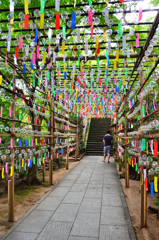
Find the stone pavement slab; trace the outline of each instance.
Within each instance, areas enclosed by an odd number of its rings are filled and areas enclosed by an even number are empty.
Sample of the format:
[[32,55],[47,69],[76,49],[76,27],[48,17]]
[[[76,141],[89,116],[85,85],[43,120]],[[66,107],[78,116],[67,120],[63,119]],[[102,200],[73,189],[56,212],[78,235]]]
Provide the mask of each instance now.
[[0,238],[0,240],[136,240],[136,238],[125,199],[114,163],[112,157],[110,165],[102,162],[103,157],[97,156],[87,156],[82,160],[57,184],[24,215],[4,236]]

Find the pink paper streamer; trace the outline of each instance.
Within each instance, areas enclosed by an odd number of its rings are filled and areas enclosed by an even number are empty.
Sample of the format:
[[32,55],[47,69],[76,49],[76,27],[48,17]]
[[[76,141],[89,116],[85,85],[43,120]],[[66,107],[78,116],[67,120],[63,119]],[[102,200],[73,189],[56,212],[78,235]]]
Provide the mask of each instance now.
[[0,137],[0,143],[1,145],[1,140],[2,140]]
[[32,56],[33,64],[35,64],[36,56],[34,52]]
[[37,58],[40,58],[40,54],[39,51],[40,47],[41,46],[37,45]]
[[49,43],[48,50],[48,56],[50,56],[50,45]]
[[88,25],[92,26],[92,21],[93,17],[92,10],[89,10],[88,13]]
[[51,160],[53,160],[53,155],[51,153]]
[[154,99],[153,100],[153,104],[155,112],[156,110]]
[[139,10],[139,17],[138,21],[140,21],[142,18],[142,7],[140,5]]
[[81,79],[83,79],[83,71],[81,71]]
[[115,86],[116,84],[116,77],[114,78],[115,82]]
[[30,165],[30,159],[28,159],[28,168]]
[[10,110],[10,117],[12,117],[11,111],[11,107]]
[[[18,96],[15,96],[15,100],[17,97]],[[17,94],[17,89],[16,92]]]
[[140,47],[139,46],[139,33],[136,33],[137,38],[136,39],[136,48]]
[[22,48],[23,46],[23,37],[21,35],[19,38],[19,48]]
[[1,118],[3,115],[3,107],[1,105]]
[[31,146],[33,146],[33,139],[31,139]]
[[5,172],[8,173],[8,162],[6,162],[5,167]]
[[11,149],[13,149],[13,139],[11,137]]

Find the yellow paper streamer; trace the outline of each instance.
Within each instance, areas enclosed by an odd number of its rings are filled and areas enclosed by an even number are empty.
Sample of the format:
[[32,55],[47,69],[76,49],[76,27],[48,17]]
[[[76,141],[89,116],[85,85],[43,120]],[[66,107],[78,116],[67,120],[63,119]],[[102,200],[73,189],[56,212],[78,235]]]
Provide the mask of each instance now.
[[66,63],[64,63],[64,71],[66,71]]
[[41,87],[41,78],[39,81],[39,87]]
[[116,52],[116,61],[119,62],[119,49],[117,49]]
[[154,176],[154,191],[157,192],[158,192],[157,181],[158,177],[157,179],[157,176]]
[[46,52],[43,52],[43,64],[47,63],[46,62]]
[[13,166],[11,166],[10,172],[10,176],[13,176]]
[[123,77],[123,83],[125,86],[125,77]]
[[132,158],[132,167],[134,167],[134,162]]
[[134,54],[133,44],[131,44],[131,54]]
[[65,52],[65,42],[62,42],[62,53],[64,56]]
[[40,29],[43,29],[44,25],[44,14],[40,14]]
[[117,70],[117,64],[115,63],[117,63],[115,59],[114,62],[114,70]]
[[97,35],[95,36],[96,42],[95,48],[98,49],[99,36]]
[[83,61],[81,61],[80,64],[80,71],[83,71]]
[[29,14],[28,5],[28,0],[25,0],[25,14]]
[[4,179],[4,166],[2,169],[2,179]]
[[37,138],[35,138],[35,145],[37,145]]
[[24,167],[24,159],[22,159],[22,167]]
[[143,173],[141,177],[142,178],[141,181],[142,179],[141,184],[142,186],[143,184]]
[[12,16],[10,21],[11,27],[11,32],[15,31],[14,30],[14,18]]
[[2,83],[2,75],[0,75],[0,86]]
[[44,164],[45,161],[44,158],[43,156],[42,163]]
[[107,38],[106,27],[104,27],[104,31],[103,35],[104,39],[104,42],[107,42]]

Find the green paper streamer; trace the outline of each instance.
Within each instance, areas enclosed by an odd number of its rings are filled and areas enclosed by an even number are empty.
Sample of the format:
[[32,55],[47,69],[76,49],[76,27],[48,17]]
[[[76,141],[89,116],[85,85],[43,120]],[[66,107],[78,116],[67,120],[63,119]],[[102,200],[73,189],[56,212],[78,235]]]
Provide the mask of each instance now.
[[46,153],[44,153],[44,159],[46,159]]
[[106,85],[108,88],[108,76],[106,79]]
[[97,60],[97,68],[99,68],[99,57]]
[[63,38],[66,39],[66,27],[67,26],[63,25],[62,34],[63,32]]
[[137,120],[140,120],[140,116],[138,116]]
[[40,15],[41,14],[45,13],[44,12],[45,6],[45,0],[41,0]]
[[136,166],[135,171],[139,170],[138,169],[138,164],[136,162]]
[[91,87],[93,84],[93,79],[91,77]]
[[48,80],[50,80],[50,71],[48,71]]
[[35,72],[32,73],[33,86],[34,88],[35,86]]
[[72,90],[70,88],[70,96],[72,94]]
[[144,118],[145,116],[145,105],[143,105],[142,108],[142,114]]
[[122,37],[122,23],[118,23],[118,37]]
[[78,57],[78,69],[80,66],[80,57]]
[[21,122],[21,115],[19,115],[19,119]]
[[125,71],[125,76],[127,79],[127,68]]
[[119,78],[119,89],[121,89],[121,80]]
[[31,145],[31,139],[29,139],[29,143],[28,143],[30,147]]
[[33,157],[33,164],[35,164],[35,157]]
[[91,102],[91,96],[89,96],[89,102]]
[[126,88],[124,88],[124,93],[126,96]]
[[142,139],[142,150],[145,150],[145,139]]
[[88,0],[90,8],[92,5],[92,1],[90,0]]

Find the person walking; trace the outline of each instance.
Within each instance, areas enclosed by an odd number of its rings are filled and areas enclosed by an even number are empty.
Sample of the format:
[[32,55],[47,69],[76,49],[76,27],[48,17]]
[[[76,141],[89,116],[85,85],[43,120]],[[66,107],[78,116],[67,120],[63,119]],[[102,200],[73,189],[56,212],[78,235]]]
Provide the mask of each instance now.
[[107,155],[108,156],[107,163],[110,163],[109,159],[110,159],[111,146],[111,142],[113,139],[114,138],[110,135],[110,131],[107,131],[107,133],[104,137],[103,139],[104,147],[104,158],[103,162],[105,162],[106,156]]

